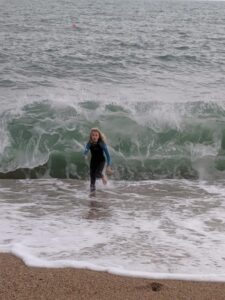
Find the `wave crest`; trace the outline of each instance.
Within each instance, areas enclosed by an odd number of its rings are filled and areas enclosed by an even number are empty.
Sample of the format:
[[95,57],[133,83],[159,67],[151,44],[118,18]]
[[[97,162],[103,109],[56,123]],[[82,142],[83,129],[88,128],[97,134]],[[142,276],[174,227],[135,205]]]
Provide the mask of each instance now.
[[225,112],[223,105],[212,103],[197,102],[193,103],[138,103],[127,107],[120,104],[109,103],[104,105],[95,101],[79,102],[76,107],[54,104],[49,101],[43,101],[24,106],[20,114],[5,113],[1,116],[5,126],[1,129],[1,135],[7,142],[1,149],[0,178],[39,178],[45,176],[60,178],[72,178],[83,179],[88,177],[88,166],[83,159],[81,153],[88,136],[90,128],[98,126],[107,134],[109,146],[113,159],[115,174],[115,178],[132,180],[162,178],[181,178],[218,177],[222,176],[225,169],[225,126],[224,122]]

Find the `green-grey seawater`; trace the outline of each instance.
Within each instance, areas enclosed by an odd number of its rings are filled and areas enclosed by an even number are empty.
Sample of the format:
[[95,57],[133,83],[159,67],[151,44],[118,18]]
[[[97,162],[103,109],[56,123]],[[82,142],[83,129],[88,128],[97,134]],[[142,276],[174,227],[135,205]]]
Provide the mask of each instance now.
[[224,22],[225,2],[161,1],[117,1],[58,1],[24,1],[1,1],[0,22],[0,123],[0,178],[33,178],[48,177],[84,179],[88,177],[88,165],[82,158],[82,151],[91,127],[98,126],[106,133],[115,171],[114,178],[132,180],[163,178],[195,178],[214,179],[224,177],[225,163],[225,108],[224,104],[225,86],[225,27]]

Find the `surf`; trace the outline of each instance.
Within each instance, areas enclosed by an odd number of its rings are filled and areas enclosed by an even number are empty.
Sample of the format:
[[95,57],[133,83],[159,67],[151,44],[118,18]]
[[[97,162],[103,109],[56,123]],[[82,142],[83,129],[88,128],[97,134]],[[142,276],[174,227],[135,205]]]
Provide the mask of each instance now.
[[22,107],[20,113],[11,111],[2,112],[1,117],[2,126],[0,134],[3,142],[0,148],[0,178],[12,178],[16,179],[29,178],[62,178],[87,179],[89,167],[83,159],[81,154],[89,133],[90,128],[98,126],[107,134],[109,147],[112,156],[115,171],[114,179],[127,180],[138,180],[172,178],[200,179],[209,178],[214,179],[223,177],[225,168],[225,127],[224,123],[225,111],[223,103],[201,102],[175,103],[143,102],[124,104],[93,101],[84,101],[78,102],[74,105],[58,103],[47,100],[26,104]]

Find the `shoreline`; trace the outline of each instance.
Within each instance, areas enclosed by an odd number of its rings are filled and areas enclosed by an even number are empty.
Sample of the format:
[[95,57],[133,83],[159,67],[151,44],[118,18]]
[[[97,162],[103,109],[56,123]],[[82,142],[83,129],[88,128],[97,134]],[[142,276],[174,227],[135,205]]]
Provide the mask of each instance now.
[[59,300],[74,299],[91,299],[95,300],[106,299],[127,300],[139,299],[180,300],[184,299],[209,300],[220,300],[225,299],[225,282],[208,282],[200,281],[144,279],[110,274],[106,272],[100,272],[83,269],[67,268],[54,268],[32,267],[26,266],[20,258],[8,253],[0,253],[0,299],[9,300],[15,299],[18,300],[27,299],[31,300],[40,299],[46,300],[55,299]]

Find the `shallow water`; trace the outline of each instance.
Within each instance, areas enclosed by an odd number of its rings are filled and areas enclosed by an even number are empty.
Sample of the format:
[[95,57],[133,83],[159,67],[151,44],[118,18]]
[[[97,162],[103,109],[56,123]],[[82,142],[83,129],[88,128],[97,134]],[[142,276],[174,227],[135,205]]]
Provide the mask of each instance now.
[[1,210],[0,231],[0,251],[11,252],[23,258],[27,264],[43,266],[65,266],[86,267],[98,270],[106,270],[110,272],[147,277],[152,275],[157,276],[178,278],[183,277],[224,280],[225,255],[224,220],[225,216],[224,191],[223,184],[180,180],[168,180],[133,182],[111,181],[106,189],[100,183],[95,195],[89,195],[88,183],[82,181],[64,180],[1,180],[0,185],[1,200],[0,205]]

